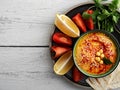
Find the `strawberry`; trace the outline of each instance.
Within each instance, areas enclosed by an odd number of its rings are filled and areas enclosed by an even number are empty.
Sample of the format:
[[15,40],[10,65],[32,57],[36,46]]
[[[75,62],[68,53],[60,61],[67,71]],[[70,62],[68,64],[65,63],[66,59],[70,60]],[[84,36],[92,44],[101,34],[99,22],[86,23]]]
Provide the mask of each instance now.
[[67,35],[60,32],[55,32],[57,33],[54,33],[52,38],[55,43],[65,46],[72,46],[72,39],[68,36]]
[[[90,15],[90,17],[86,19],[85,17],[84,19],[85,25],[86,25],[88,29],[93,30],[94,28],[94,23],[92,17]],[[88,14],[93,14],[93,10],[88,10],[86,11],[84,11]],[[83,13],[84,13],[85,12],[83,12]]]
[[59,57],[65,53],[66,52],[70,50],[71,50],[71,48],[65,47],[56,46],[52,46],[51,48],[52,58],[54,59]]
[[83,77],[84,76],[74,65],[72,75],[73,79],[75,82],[79,82]]
[[80,13],[77,13],[72,19],[80,29],[84,32],[86,32],[86,27],[84,23],[83,19]]

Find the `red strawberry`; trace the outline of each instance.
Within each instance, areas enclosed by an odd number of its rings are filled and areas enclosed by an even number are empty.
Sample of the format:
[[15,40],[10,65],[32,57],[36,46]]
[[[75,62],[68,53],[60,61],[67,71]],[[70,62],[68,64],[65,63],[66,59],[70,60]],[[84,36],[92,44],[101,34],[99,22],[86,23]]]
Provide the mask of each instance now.
[[[88,28],[88,29],[93,30],[94,28],[94,23],[92,17],[87,18],[89,19],[84,19],[84,21],[86,25]],[[86,10],[88,11],[84,11],[87,12],[89,14],[93,14],[93,10]]]
[[86,27],[84,23],[83,19],[80,13],[77,13],[72,19],[80,29],[84,32],[86,32]]
[[73,79],[75,82],[79,82],[83,77],[84,76],[74,65],[72,75]]
[[68,46],[72,46],[72,39],[68,36],[67,35],[60,32],[55,32],[57,33],[54,33],[52,38],[55,43],[62,45]]
[[54,59],[59,57],[66,52],[70,50],[71,50],[71,48],[65,47],[56,46],[52,46],[51,48],[52,58]]

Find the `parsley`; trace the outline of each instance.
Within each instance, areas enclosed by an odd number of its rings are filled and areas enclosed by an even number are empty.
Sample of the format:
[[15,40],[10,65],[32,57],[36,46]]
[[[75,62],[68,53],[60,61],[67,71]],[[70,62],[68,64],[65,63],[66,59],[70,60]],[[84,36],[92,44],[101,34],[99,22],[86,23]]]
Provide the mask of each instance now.
[[103,59],[104,64],[108,65],[113,63],[109,60],[110,59],[104,58]]
[[114,27],[116,23],[117,23],[120,18],[120,14],[118,13],[117,9],[120,8],[120,0],[114,0],[109,4],[106,6],[100,3],[103,1],[107,1],[105,0],[93,0],[95,3],[95,10],[93,14],[89,14],[84,12],[83,15],[82,13],[83,18],[88,19],[86,18],[92,17],[94,22],[97,26],[98,30],[99,29],[105,30],[109,32],[113,32],[114,31]]

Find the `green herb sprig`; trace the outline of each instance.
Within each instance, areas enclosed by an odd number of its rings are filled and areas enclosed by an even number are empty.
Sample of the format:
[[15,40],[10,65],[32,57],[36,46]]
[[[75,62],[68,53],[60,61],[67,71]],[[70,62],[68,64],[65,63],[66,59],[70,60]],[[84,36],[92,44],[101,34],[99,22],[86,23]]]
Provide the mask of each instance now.
[[97,26],[98,30],[99,29],[105,30],[109,32],[113,32],[114,30],[114,26],[118,21],[120,19],[120,15],[117,10],[119,7],[120,9],[120,0],[114,0],[109,4],[106,6],[100,3],[103,1],[106,1],[104,0],[93,0],[95,3],[95,9],[93,14],[84,13],[82,14],[83,18],[87,18],[86,19],[90,17],[92,17],[94,21],[94,22]]
[[113,63],[108,59],[104,57],[103,60],[104,64],[108,65]]

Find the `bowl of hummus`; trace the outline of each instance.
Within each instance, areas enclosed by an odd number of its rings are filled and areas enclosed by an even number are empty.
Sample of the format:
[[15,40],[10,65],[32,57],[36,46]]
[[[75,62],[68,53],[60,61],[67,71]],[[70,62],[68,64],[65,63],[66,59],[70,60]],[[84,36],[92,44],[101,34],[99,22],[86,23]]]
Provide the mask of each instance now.
[[93,31],[88,31],[88,32],[80,36],[76,42],[73,49],[73,56],[74,62],[77,68],[84,74],[90,77],[102,77],[107,75],[111,73],[115,70],[115,69],[119,63],[119,57],[120,59],[119,55],[120,49],[119,43],[115,37],[110,33],[103,30],[91,30]]

